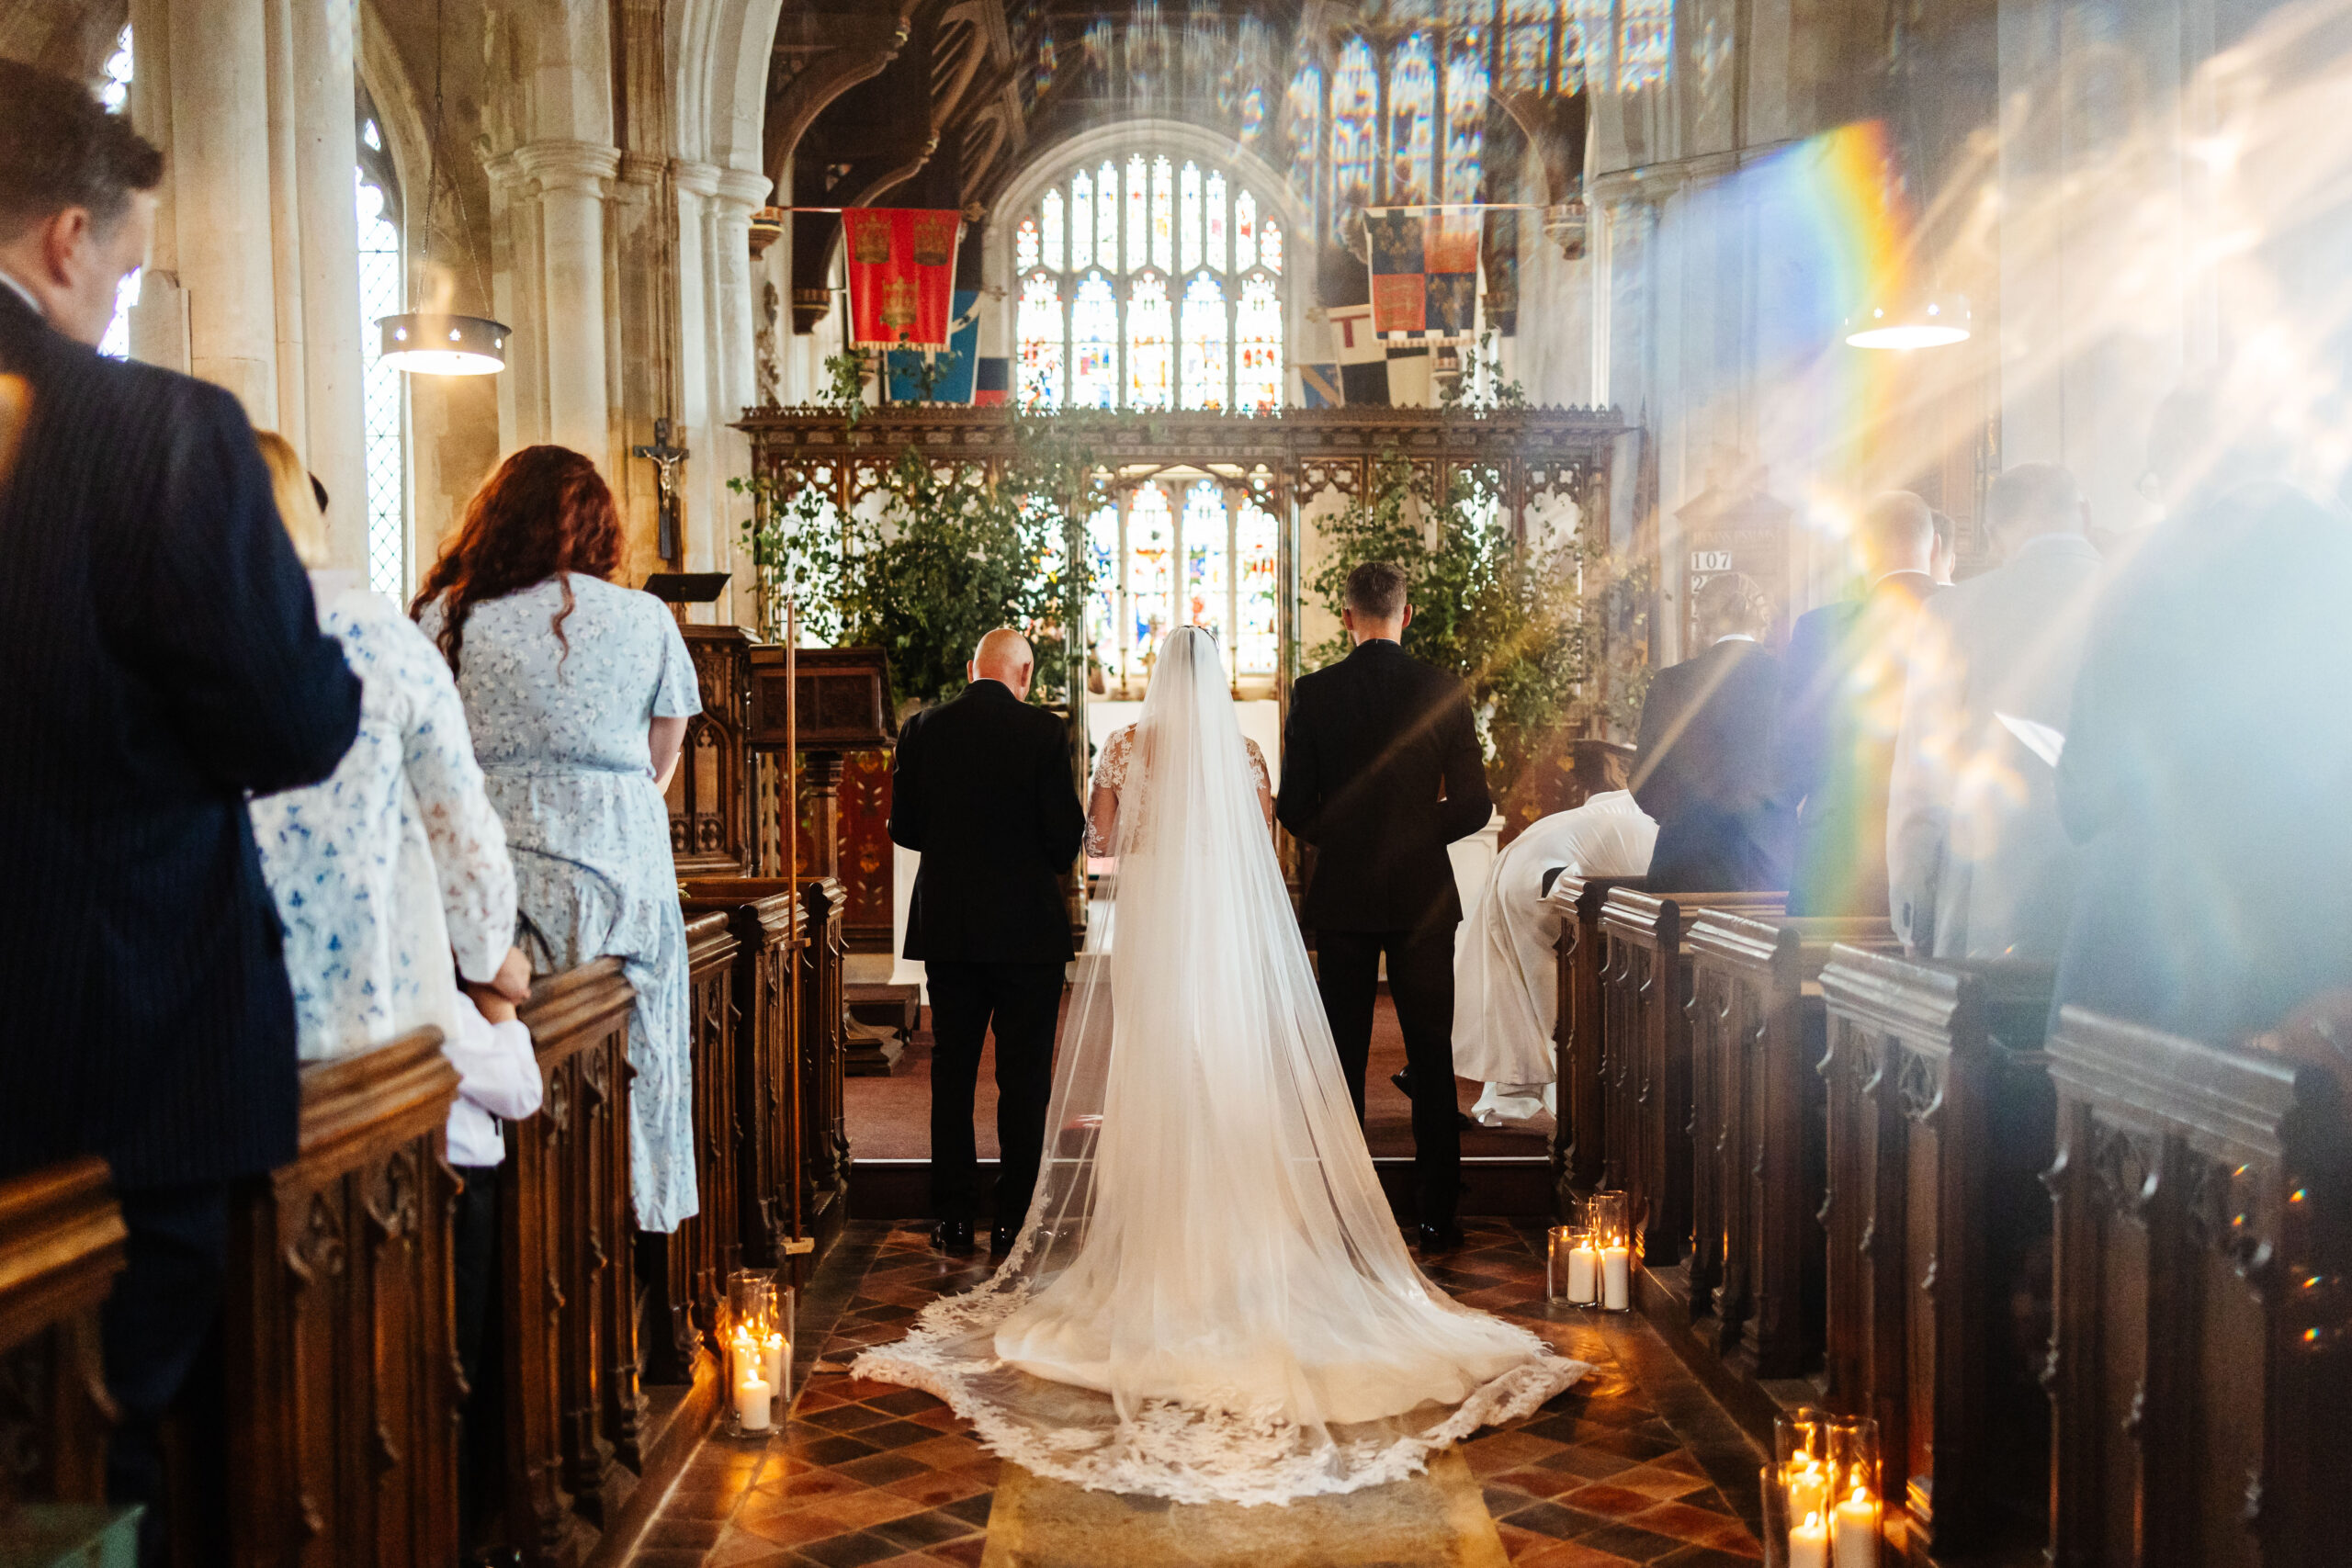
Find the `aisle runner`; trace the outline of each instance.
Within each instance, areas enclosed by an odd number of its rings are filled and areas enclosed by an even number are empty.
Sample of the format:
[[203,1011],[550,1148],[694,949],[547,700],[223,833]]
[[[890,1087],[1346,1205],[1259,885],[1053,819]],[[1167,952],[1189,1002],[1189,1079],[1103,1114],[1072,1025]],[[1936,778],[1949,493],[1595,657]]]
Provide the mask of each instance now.
[[988,1543],[981,1568],[1506,1568],[1508,1554],[1478,1486],[1460,1451],[1448,1450],[1418,1478],[1345,1495],[1302,1499],[1284,1507],[1172,1504],[1163,1500],[1089,1491],[1003,1463],[988,1524]]

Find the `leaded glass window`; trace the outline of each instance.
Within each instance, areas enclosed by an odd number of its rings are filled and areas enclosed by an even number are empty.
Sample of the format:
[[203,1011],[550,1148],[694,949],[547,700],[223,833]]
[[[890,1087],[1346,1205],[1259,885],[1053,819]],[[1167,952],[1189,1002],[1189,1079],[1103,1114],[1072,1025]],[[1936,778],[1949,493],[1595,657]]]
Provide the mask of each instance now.
[[1208,162],[1140,153],[1069,171],[1012,223],[1012,256],[1018,283],[1014,334],[1018,355],[1017,395],[1023,407],[1276,411],[1284,392],[1286,310],[1282,288],[1283,238],[1263,197]]
[[1148,482],[1135,491],[1127,513],[1127,621],[1132,636],[1129,646],[1138,656],[1154,651],[1161,637],[1170,628],[1176,543],[1173,515],[1166,489],[1157,482]]
[[399,229],[393,219],[389,176],[363,165],[356,173],[357,230],[363,371],[362,392],[367,480],[367,554],[370,588],[405,604],[409,575],[403,382],[400,370],[379,360],[379,335],[373,323],[403,309],[402,257]]
[[1342,226],[1348,218],[1372,203],[1376,154],[1378,81],[1371,46],[1362,38],[1351,38],[1343,47],[1331,89],[1330,184],[1331,240],[1344,243]]
[[1223,642],[1231,609],[1227,565],[1229,544],[1226,498],[1222,487],[1204,478],[1186,490],[1183,515],[1183,547],[1185,561],[1185,604],[1187,623],[1212,630]]
[[1087,615],[1094,658],[1113,693],[1132,698],[1148,683],[1151,660],[1160,642],[1176,625],[1198,625],[1216,634],[1227,674],[1236,682],[1269,680],[1276,673],[1279,657],[1278,602],[1280,525],[1259,493],[1243,484],[1194,470],[1176,469],[1126,486],[1116,505],[1098,512],[1087,525],[1096,589]]
[[1391,68],[1387,117],[1390,173],[1385,197],[1389,202],[1409,204],[1428,201],[1430,189],[1436,108],[1436,76],[1430,43],[1427,34],[1414,33],[1396,48]]
[[[118,36],[117,46],[105,63],[99,97],[111,114],[127,113],[133,72],[132,28],[127,23]],[[129,310],[138,302],[142,269],[135,269],[119,284],[114,312],[100,343],[100,353],[119,359],[129,358]]]
[[1230,641],[1240,675],[1272,675],[1276,671],[1278,656],[1277,603],[1279,525],[1273,514],[1250,499],[1245,499],[1236,513],[1233,555],[1237,581],[1237,626]]

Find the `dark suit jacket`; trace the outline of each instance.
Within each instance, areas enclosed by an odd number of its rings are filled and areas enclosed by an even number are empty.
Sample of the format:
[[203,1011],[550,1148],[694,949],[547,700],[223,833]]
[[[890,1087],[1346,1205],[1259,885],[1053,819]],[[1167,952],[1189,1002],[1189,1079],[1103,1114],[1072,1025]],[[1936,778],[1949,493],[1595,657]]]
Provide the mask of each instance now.
[[1018,700],[1001,682],[975,681],[956,699],[913,715],[902,728],[894,761],[889,837],[922,856],[910,900],[905,957],[929,961],[1062,964],[1073,956],[1069,915],[1058,878],[1072,865],[1084,837],[1085,819],[1073,780],[1068,733],[1059,716]]
[[2054,787],[2060,817],[2083,852],[2074,911],[2061,952],[2056,999],[2220,1045],[2273,1027],[2322,990],[2352,986],[2352,732],[2342,714],[2352,682],[2352,640],[2343,626],[2343,585],[2352,581],[2352,519],[2283,485],[2241,488],[2154,531],[2132,556],[2094,607]]
[[1494,812],[1466,690],[1457,679],[1405,653],[1396,643],[1376,638],[1361,644],[1343,661],[1301,677],[1294,690],[1285,734],[1277,818],[1292,834],[1318,851],[1302,908],[1305,924],[1317,931],[1406,931],[1456,924],[1463,916],[1446,845],[1483,829]]
[[315,782],[332,772],[356,732],[360,685],[317,624],[307,579],[282,529],[248,421],[230,393],[155,367],[111,361],[49,329],[11,290],[0,286],[0,368],[28,384],[32,406],[12,473],[0,485],[0,1170],[21,1171],[76,1154],[102,1154],[126,1188],[216,1180],[283,1164],[296,1153],[295,1026],[274,904],[261,874],[243,796]]
[[1885,839],[1889,786],[1900,720],[1907,660],[1919,606],[1937,588],[1925,573],[1903,572],[1885,577],[1860,598],[1828,605],[1798,619],[1783,663],[1778,739],[1781,802],[1795,813],[1795,833],[1788,911],[1792,916],[1864,916],[1889,912]]
[[1725,641],[1656,674],[1642,712],[1631,788],[1638,805],[1659,824],[1646,882],[1651,891],[1762,891],[1785,887],[1789,863],[1789,816],[1776,797],[1773,739],[1781,672],[1779,660],[1752,641]]

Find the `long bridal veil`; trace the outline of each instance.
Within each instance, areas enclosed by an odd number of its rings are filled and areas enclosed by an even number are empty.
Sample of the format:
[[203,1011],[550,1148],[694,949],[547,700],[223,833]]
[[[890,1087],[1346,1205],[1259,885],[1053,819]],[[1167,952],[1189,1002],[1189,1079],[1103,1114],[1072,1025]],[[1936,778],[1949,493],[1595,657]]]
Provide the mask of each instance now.
[[1425,1281],[1407,1251],[1365,1148],[1263,817],[1215,640],[1185,627],[1167,638],[1152,675],[1120,797],[1112,897],[1097,901],[1058,1052],[1041,1176],[1023,1227],[1002,1268],[977,1292],[932,1303],[907,1339],[861,1357],[858,1374],[924,1388],[950,1402],[1001,1457],[1079,1484],[1189,1501],[1279,1502],[1401,1478],[1476,1427],[1528,1414],[1588,1369],[1557,1357],[1528,1332],[1456,1304]]

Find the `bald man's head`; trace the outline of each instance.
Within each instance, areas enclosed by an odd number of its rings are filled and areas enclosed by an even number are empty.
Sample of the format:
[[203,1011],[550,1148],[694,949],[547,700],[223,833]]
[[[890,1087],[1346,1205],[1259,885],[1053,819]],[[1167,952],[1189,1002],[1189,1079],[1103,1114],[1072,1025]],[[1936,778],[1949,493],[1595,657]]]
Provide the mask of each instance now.
[[1905,571],[1928,573],[1935,538],[1933,513],[1921,498],[1908,491],[1890,491],[1873,497],[1865,506],[1855,531],[1855,542],[1860,555],[1866,577],[1872,582],[1893,572]]
[[1017,630],[1001,627],[988,632],[980,641],[967,669],[970,680],[995,680],[1006,685],[1016,697],[1026,697],[1034,671],[1034,652],[1027,639]]

